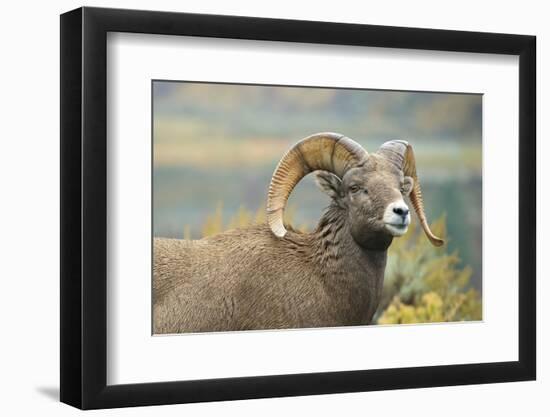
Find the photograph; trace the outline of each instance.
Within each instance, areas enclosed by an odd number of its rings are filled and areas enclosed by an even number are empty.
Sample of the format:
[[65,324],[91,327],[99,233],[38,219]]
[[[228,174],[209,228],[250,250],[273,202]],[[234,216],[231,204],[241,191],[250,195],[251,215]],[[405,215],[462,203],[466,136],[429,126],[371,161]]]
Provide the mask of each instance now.
[[412,91],[306,86],[240,84],[160,79],[151,81],[152,159],[152,335],[170,335],[189,333],[320,328],[337,328],[343,326],[390,325],[482,321],[482,236],[482,131],[483,95],[474,92]]

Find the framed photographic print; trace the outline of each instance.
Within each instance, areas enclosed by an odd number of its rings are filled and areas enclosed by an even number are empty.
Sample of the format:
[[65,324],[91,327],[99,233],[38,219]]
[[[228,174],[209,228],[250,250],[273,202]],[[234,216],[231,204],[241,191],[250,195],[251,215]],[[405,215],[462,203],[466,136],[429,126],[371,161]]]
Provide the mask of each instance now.
[[241,17],[94,8],[82,8],[61,15],[61,401],[85,409],[531,380],[536,376],[535,257],[535,37],[529,36]]

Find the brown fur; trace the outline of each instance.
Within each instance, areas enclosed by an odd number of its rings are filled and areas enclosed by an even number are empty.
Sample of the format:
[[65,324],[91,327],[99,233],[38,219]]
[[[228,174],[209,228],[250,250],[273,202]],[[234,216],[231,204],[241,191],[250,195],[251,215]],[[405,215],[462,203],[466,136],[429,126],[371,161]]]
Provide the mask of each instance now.
[[[318,173],[320,186],[334,199],[313,233],[300,233],[290,229],[284,238],[276,238],[266,224],[233,230],[196,241],[154,239],[153,312],[154,334],[169,333],[292,328],[323,327],[369,324],[376,310],[381,294],[388,247],[393,239],[380,223],[385,207],[399,195],[403,184],[403,174],[397,171],[380,156],[373,154],[364,166],[351,169],[342,180],[330,173]],[[362,187],[360,192],[352,193],[349,187]]]

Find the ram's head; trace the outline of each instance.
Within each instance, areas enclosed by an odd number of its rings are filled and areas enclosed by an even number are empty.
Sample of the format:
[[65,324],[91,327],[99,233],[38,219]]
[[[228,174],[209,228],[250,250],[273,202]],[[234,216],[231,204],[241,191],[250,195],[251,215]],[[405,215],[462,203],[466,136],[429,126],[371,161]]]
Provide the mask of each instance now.
[[287,231],[283,223],[283,213],[289,196],[296,184],[308,173],[317,171],[317,181],[321,188],[333,199],[334,203],[344,209],[347,214],[350,231],[357,242],[361,244],[376,236],[396,237],[405,234],[410,223],[410,211],[404,200],[405,196],[409,197],[426,235],[433,245],[441,246],[444,241],[432,234],[425,215],[420,184],[418,180],[412,146],[405,141],[397,140],[384,143],[376,153],[369,154],[358,144],[345,136],[333,133],[319,133],[304,139],[291,148],[280,161],[273,175],[268,193],[267,214],[268,223],[273,233],[279,237],[284,237]]

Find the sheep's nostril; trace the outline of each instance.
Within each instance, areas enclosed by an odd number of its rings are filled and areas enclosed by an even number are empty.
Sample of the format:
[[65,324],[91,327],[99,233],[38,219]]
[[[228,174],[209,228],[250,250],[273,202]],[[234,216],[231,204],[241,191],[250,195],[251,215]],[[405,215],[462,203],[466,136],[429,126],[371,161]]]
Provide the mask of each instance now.
[[394,213],[403,217],[407,216],[409,212],[409,210],[408,208],[400,207],[394,207],[393,210]]

